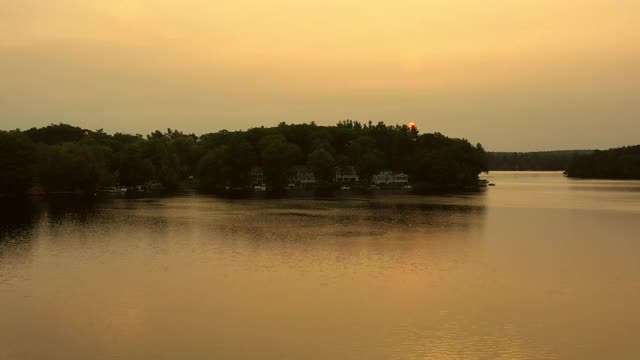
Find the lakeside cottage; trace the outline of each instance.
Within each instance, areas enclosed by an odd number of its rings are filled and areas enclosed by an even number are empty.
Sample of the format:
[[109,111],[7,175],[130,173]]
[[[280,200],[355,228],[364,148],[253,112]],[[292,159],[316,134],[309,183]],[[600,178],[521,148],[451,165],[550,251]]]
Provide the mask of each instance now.
[[390,170],[384,170],[372,176],[372,182],[379,185],[382,184],[408,184],[409,180],[409,176],[403,173],[394,173]]
[[250,170],[249,174],[249,178],[251,185],[264,185],[264,172],[262,168],[258,167],[254,167]]
[[346,166],[337,168],[335,178],[335,182],[341,184],[347,184],[356,183],[360,181],[354,167],[352,166]]
[[[293,166],[289,171],[287,180],[290,188],[297,187],[305,189],[317,183],[314,173],[308,166]],[[395,173],[390,170],[383,170],[372,176],[372,183],[378,185],[408,185],[409,181],[409,176],[403,173]],[[336,168],[334,182],[338,184],[354,184],[359,183],[359,177],[354,166],[343,166]],[[251,186],[264,186],[265,182],[264,173],[263,169],[259,167],[253,167],[249,172],[249,181]]]
[[298,186],[304,186],[308,184],[315,184],[316,182],[315,176],[313,172],[308,167],[304,166],[295,166],[290,170],[290,175],[288,179],[289,183]]

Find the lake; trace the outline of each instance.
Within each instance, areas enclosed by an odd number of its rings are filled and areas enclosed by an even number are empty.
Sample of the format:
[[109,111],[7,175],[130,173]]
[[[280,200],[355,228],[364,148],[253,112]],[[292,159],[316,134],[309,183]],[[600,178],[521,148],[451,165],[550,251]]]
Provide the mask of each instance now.
[[482,192],[448,196],[357,196],[347,199],[228,200],[201,196],[181,196],[151,199],[115,199],[95,203],[34,201],[28,204],[4,204],[0,224],[0,359],[498,359],[640,359],[640,181],[571,180],[555,172],[494,172],[484,176],[497,185]]

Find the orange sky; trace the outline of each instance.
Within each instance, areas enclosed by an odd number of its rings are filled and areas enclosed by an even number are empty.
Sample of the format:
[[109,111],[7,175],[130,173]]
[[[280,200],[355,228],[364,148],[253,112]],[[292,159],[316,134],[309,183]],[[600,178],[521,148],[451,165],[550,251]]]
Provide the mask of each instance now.
[[322,1],[244,0],[224,2],[197,0],[55,0],[3,0],[0,4],[0,128],[26,128],[60,121],[110,131],[143,132],[170,127],[197,133],[275,124],[281,121],[329,124],[348,118],[363,121],[416,122],[421,131],[440,131],[452,136],[466,137],[493,150],[519,150],[604,147],[640,143],[640,2],[633,0],[535,0],[488,0]]

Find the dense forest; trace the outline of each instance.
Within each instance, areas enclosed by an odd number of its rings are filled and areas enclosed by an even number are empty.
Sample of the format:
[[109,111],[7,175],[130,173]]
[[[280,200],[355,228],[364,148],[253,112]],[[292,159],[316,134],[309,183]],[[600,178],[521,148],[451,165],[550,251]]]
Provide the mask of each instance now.
[[603,151],[597,150],[589,154],[586,154],[575,157],[570,163],[567,170],[567,175],[571,177],[590,178],[617,179],[640,179],[640,145],[603,150]]
[[198,136],[169,129],[165,132],[156,131],[146,136],[117,133],[110,135],[101,130],[92,131],[65,124],[60,124],[26,130],[0,131],[0,194],[23,194],[35,185],[49,193],[67,191],[93,193],[97,188],[109,186],[131,187],[150,182],[160,183],[168,191],[178,189],[187,178],[198,184],[200,191],[217,192],[230,188],[249,188],[249,172],[254,167],[263,168],[266,185],[273,191],[283,190],[287,184],[288,171],[295,165],[303,165],[312,170],[319,185],[331,188],[336,168],[353,166],[360,177],[360,182],[366,184],[378,170],[387,169],[408,174],[417,191],[452,189],[475,185],[480,172],[487,170],[485,152],[480,144],[474,145],[463,139],[449,138],[439,133],[419,134],[417,128],[404,125],[364,124],[346,119],[335,126],[321,126],[314,124],[282,124],[269,128],[263,127],[240,131],[221,131]]
[[488,166],[489,170],[494,171],[510,170],[521,171],[563,171],[567,169],[572,159],[579,155],[589,154],[593,150],[567,150],[563,151],[551,151],[529,152],[487,152]]

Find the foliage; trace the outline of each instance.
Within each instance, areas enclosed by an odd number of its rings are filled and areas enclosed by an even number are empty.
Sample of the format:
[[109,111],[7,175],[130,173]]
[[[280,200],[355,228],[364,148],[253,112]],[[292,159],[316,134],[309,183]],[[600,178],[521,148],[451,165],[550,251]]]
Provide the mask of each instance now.
[[284,137],[274,137],[267,139],[267,144],[261,154],[262,164],[264,169],[265,181],[267,185],[277,191],[282,191],[287,185],[287,181],[289,169],[297,163],[302,156],[302,153],[299,146],[287,142]]
[[50,191],[79,191],[92,192],[98,184],[98,176],[100,172],[99,168],[104,166],[103,162],[98,158],[91,147],[84,143],[65,143],[58,145],[39,145],[37,153],[36,173],[38,177],[39,184]]
[[[200,159],[197,173],[203,190],[208,191],[218,191],[228,187],[243,187],[247,185],[248,181],[248,173],[255,164],[255,156],[252,148],[245,138],[237,134],[228,136],[221,142],[210,143],[214,148],[210,150]],[[214,137],[208,136],[209,140]]]
[[321,181],[330,182],[334,175],[334,170],[336,162],[333,156],[329,151],[322,147],[320,147],[309,154],[307,158],[307,166],[312,170],[314,174],[316,179]]
[[566,170],[570,162],[575,156],[587,154],[593,152],[590,150],[567,150],[563,151],[524,152],[491,152],[487,153],[489,171],[490,170],[543,171],[557,171]]
[[144,151],[145,143],[141,141],[125,146],[120,155],[120,159],[118,169],[119,179],[120,185],[130,186],[134,186],[142,184],[152,179],[155,170],[152,160],[144,156]]
[[591,178],[622,179],[640,179],[640,145],[610,149],[604,151],[596,150],[589,154],[577,156],[570,162],[567,171],[568,176],[572,177]]
[[35,148],[28,137],[18,131],[14,131],[8,132],[0,131],[0,194],[4,193],[19,194],[23,193],[29,186],[32,182],[34,175],[33,161],[35,156]]
[[418,190],[426,191],[436,189],[453,189],[471,185],[477,183],[478,174],[487,169],[486,159],[484,150],[480,144],[473,146],[468,141],[461,139],[451,139],[439,133],[422,135],[418,137],[412,169],[410,173],[418,185]]
[[367,183],[378,170],[387,169],[408,174],[413,181],[423,183],[430,189],[456,188],[475,184],[479,173],[487,169],[484,149],[480,146],[474,146],[464,139],[452,139],[438,133],[420,135],[416,129],[405,125],[365,124],[346,119],[335,126],[319,126],[315,124],[281,124],[270,128],[262,127],[241,131],[222,131],[198,136],[169,129],[165,132],[155,131],[147,136],[118,133],[111,135],[101,130],[93,131],[64,124],[53,125],[21,131],[0,132],[0,193],[20,193],[32,185],[42,185],[47,192],[62,191],[79,191],[90,192],[101,186],[135,186],[158,181],[168,190],[178,189],[188,178],[194,177],[204,191],[219,191],[228,188],[247,188],[249,184],[249,172],[254,167],[263,168],[266,183],[273,191],[287,188],[289,169],[296,165],[306,165],[314,172],[319,184],[331,190],[336,166],[354,166],[362,182]]

